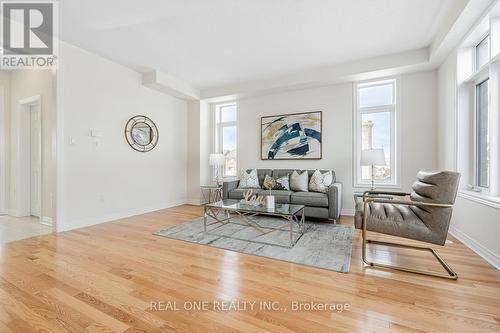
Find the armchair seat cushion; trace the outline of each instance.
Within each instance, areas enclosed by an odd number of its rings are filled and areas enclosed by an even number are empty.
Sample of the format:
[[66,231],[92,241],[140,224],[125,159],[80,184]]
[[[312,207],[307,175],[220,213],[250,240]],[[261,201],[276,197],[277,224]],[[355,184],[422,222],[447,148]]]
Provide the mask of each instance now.
[[326,193],[312,192],[293,192],[291,195],[291,204],[298,204],[307,206],[322,207],[328,207],[328,196]]
[[[383,203],[370,202],[369,207],[369,212],[367,224],[367,230],[380,233],[401,237],[412,239],[416,239],[433,243],[435,242],[435,236],[425,223],[417,216],[411,206]],[[364,204],[361,202],[356,205],[355,227],[361,229],[364,210]]]

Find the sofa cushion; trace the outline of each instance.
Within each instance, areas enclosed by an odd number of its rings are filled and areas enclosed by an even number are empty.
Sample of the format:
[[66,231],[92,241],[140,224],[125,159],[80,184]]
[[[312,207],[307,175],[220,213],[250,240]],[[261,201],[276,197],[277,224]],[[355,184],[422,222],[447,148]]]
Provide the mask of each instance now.
[[327,173],[322,173],[318,170],[316,170],[313,174],[310,179],[309,186],[309,191],[319,192],[326,193],[328,189],[328,188],[333,182],[333,175],[331,171],[325,172]]
[[[275,202],[278,203],[284,203],[289,204],[290,202],[290,197],[293,193],[292,191],[278,190],[271,190],[271,195],[275,196]],[[266,196],[270,194],[270,190],[262,190],[257,193],[260,196]]]
[[327,194],[323,193],[315,192],[295,192],[291,194],[291,204],[298,204],[307,206],[324,207],[328,207],[328,198]]
[[272,177],[274,178],[278,178],[289,175],[295,170],[291,169],[273,169],[272,172]]
[[258,178],[258,174],[256,169],[251,170],[253,171],[247,172],[241,172],[240,177],[239,185],[238,188],[245,189],[253,188],[258,189],[260,189]]
[[308,192],[308,175],[307,171],[305,171],[299,174],[297,171],[293,171],[293,172],[290,176],[290,188],[292,191],[307,192]]
[[[273,170],[271,169],[257,169],[257,171],[259,183],[260,188],[263,188],[263,182],[265,178],[266,175],[270,175],[271,177]],[[247,172],[249,172],[253,169],[248,169]]]
[[[238,188],[230,191],[229,190],[228,197],[229,199],[233,199],[240,200],[244,198],[243,193],[244,192],[248,191],[249,189]],[[262,190],[256,189],[251,189],[253,190],[253,194],[251,195],[257,194]]]
[[[335,171],[331,170],[318,170],[323,174],[329,171],[333,172],[332,173],[332,183],[335,183],[336,181],[336,176]],[[311,176],[313,175],[316,170],[306,170],[308,171],[309,179],[308,181],[310,181]]]
[[290,189],[289,180],[289,176],[287,175],[277,178],[266,175],[263,183],[263,187],[264,189],[285,190],[289,191]]

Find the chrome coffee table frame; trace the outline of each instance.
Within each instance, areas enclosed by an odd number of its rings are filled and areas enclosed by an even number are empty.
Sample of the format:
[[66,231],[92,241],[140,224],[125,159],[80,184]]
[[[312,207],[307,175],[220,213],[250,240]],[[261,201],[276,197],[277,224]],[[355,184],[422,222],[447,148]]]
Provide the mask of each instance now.
[[[288,247],[292,248],[306,231],[305,226],[305,217],[304,212],[305,206],[301,205],[287,205],[288,207],[293,206],[294,210],[287,212],[278,210],[286,205],[276,204],[276,210],[265,210],[261,207],[255,207],[248,205],[240,205],[238,200],[225,200],[210,204],[204,205],[204,232],[210,234],[207,230],[207,226],[219,223],[223,225],[236,222],[231,221],[231,213],[236,214],[244,224],[257,230],[263,235],[276,231],[285,231],[289,232],[290,238]],[[287,220],[282,225],[275,227],[262,226],[252,218],[259,215],[277,216]],[[253,242],[267,245],[282,246],[278,244],[260,241],[252,241]],[[207,224],[207,216],[215,220],[215,221]],[[248,241],[247,239],[242,239],[229,236],[225,237],[241,240]],[[224,213],[221,219],[221,212]]]

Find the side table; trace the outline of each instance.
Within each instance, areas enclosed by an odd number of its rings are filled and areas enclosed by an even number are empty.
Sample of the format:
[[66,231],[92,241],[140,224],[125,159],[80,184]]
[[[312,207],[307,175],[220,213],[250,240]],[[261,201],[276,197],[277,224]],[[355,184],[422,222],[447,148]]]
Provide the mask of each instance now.
[[201,199],[201,203],[204,204],[208,204],[217,202],[222,200],[222,186],[220,185],[200,185]]

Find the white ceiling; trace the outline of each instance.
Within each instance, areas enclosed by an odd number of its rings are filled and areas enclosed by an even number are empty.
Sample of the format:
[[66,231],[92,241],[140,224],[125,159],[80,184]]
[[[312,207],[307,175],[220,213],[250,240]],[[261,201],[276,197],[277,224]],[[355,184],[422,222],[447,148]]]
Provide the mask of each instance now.
[[155,69],[169,73],[199,89],[213,88],[236,83],[270,78],[355,60],[421,48],[430,45],[454,0],[175,0],[65,0],[60,2],[60,27],[61,39],[122,64],[140,72]]

